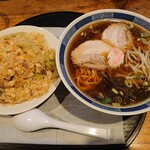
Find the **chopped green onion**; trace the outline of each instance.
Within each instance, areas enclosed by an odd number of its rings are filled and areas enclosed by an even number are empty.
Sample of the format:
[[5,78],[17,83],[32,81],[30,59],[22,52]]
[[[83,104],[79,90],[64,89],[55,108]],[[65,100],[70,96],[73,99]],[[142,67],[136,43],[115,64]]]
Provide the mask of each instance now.
[[115,96],[113,100],[114,101],[117,103],[121,103],[123,101],[122,97],[118,96]]
[[134,24],[132,23],[130,23],[130,26],[129,26],[131,30],[134,26]]
[[112,99],[107,97],[101,101],[103,104],[108,104],[112,102]]
[[116,94],[120,93],[114,88],[112,88],[112,92]]
[[150,34],[148,33],[141,33],[141,38],[149,38],[150,36]]
[[140,78],[143,82],[144,81],[146,80],[146,76],[142,75],[141,74]]
[[35,79],[40,80],[41,80],[42,76],[41,74],[37,73],[34,74]]
[[120,107],[121,105],[118,103],[112,103],[112,106],[116,107]]
[[132,80],[128,79],[125,80],[125,85],[130,88],[134,85],[133,84]]
[[149,85],[148,81],[146,81],[142,84],[145,86],[148,86]]
[[136,79],[140,79],[140,75],[138,73],[136,76]]
[[120,95],[124,96],[122,95],[124,95],[123,91],[119,91]]
[[50,60],[48,63],[50,67],[50,71],[52,71],[53,72],[55,68],[55,61],[54,60]]

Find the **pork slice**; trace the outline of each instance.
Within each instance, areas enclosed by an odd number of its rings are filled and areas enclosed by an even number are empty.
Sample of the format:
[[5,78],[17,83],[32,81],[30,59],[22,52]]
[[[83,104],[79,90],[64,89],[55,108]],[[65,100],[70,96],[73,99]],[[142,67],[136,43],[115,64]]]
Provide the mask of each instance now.
[[106,69],[107,65],[107,63],[106,61],[108,52],[110,51],[112,47],[100,40],[89,40],[81,44],[76,48],[72,51],[71,55],[71,59],[73,63],[79,66],[90,68],[96,69],[98,70],[102,70]]
[[102,40],[107,43],[108,43],[113,46],[115,46],[123,50],[127,48],[132,46],[133,44],[133,43],[132,35],[127,24],[123,23],[113,23],[105,29],[102,34]]

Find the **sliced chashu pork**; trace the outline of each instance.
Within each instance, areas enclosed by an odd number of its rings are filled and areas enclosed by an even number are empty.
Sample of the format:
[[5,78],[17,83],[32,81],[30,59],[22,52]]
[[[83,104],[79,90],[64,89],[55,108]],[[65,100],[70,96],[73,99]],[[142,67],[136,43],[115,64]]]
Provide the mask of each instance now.
[[110,51],[112,47],[100,40],[88,40],[81,44],[76,48],[72,51],[71,56],[71,57],[73,64],[75,64],[79,66],[90,68],[98,70],[105,70],[107,67],[107,55]]
[[132,35],[127,24],[123,23],[114,23],[112,24],[105,29],[102,34],[102,40],[107,43],[113,46],[115,46],[121,49],[125,52],[125,49],[131,47],[133,43],[132,36]]

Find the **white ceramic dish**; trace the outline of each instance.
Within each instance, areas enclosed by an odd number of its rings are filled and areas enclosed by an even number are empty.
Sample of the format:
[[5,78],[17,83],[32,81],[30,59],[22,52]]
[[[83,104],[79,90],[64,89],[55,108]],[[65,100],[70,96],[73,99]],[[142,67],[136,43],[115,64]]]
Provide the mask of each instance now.
[[[24,112],[25,111],[29,110],[37,106],[42,103],[46,100],[47,100],[49,96],[53,93],[59,84],[60,82],[60,78],[58,78],[50,88],[47,93],[38,98],[34,98],[33,100],[24,102],[22,103],[11,106],[12,105],[0,105],[0,115],[12,115]],[[58,41],[58,40],[53,34],[46,30],[42,28],[34,26],[24,25],[22,26],[17,26],[11,27],[2,31],[0,31],[0,36],[6,35],[11,33],[24,32],[35,32],[39,33],[44,34],[45,39],[50,49],[51,48],[56,48]]]
[[103,9],[105,10],[100,10],[91,12],[83,15],[76,19],[68,25],[62,34],[59,40],[59,44],[58,45],[56,54],[57,66],[59,74],[63,82],[67,88],[75,97],[88,106],[99,111],[110,114],[119,115],[133,115],[142,113],[146,112],[150,110],[150,101],[149,97],[145,102],[132,106],[126,107],[115,107],[104,105],[94,101],[81,92],[72,82],[70,77],[69,77],[66,65],[66,48],[72,36],[82,27],[88,24],[89,23],[99,20],[105,19],[109,19],[113,20],[116,19],[120,19],[132,22],[143,27],[149,31],[150,31],[150,19],[147,18],[139,14],[133,12],[117,9]]

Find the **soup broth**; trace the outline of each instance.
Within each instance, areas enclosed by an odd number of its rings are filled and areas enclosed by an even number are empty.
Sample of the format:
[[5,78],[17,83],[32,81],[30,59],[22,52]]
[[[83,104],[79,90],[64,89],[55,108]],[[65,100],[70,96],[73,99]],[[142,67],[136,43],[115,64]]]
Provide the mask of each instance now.
[[[75,33],[75,34],[70,40],[69,44],[67,48],[67,68],[71,79],[78,88],[84,93],[96,101],[96,102],[117,107],[120,107],[129,105],[133,105],[143,101],[150,97],[150,32],[137,25],[130,22],[123,21],[119,20],[101,20],[103,21],[98,21],[88,24]],[[100,52],[101,46],[94,48],[96,45],[95,43],[92,50],[92,45],[93,41],[108,47],[108,51]],[[131,40],[123,47],[119,46],[125,43],[120,34],[127,34],[124,36],[129,38],[125,40]],[[122,30],[120,26],[112,28],[112,32],[106,32],[111,30],[111,26],[115,25],[120,25],[128,27]],[[116,45],[113,41],[120,41],[121,44]],[[98,63],[97,58],[101,52],[99,61]],[[88,42],[91,47],[85,46]],[[102,62],[103,67],[99,68],[100,67]],[[115,56],[115,60],[111,61]],[[111,62],[115,62],[116,60],[116,64]],[[87,49],[85,51],[84,47]],[[80,57],[82,58],[80,61]]]

